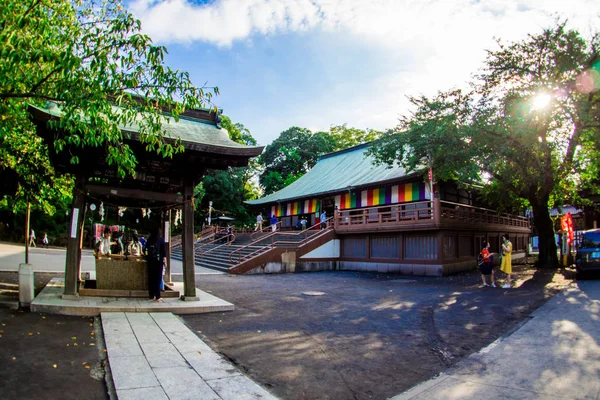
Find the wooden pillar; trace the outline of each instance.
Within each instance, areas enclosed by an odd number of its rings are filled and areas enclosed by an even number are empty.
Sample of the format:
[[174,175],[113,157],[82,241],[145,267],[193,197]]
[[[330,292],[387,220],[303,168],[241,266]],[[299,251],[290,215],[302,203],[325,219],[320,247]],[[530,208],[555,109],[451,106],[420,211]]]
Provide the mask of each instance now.
[[433,211],[434,221],[436,224],[440,224],[441,220],[441,205],[439,197],[435,196],[433,203]]
[[78,290],[80,255],[80,246],[81,226],[83,219],[85,201],[84,186],[85,181],[83,177],[77,175],[75,182],[71,212],[71,222],[68,229],[68,233],[65,273],[65,285],[63,298],[78,296]]
[[166,259],[167,259],[165,268],[164,281],[167,284],[172,285],[171,274],[171,245],[172,241],[171,234],[171,211],[170,209],[165,212],[165,217],[166,221],[164,225],[165,227],[164,237],[167,239],[166,248],[167,255]]
[[194,213],[192,201],[193,197],[194,181],[190,178],[186,178],[184,184],[183,226],[182,239],[183,263],[183,271],[184,293],[181,299],[188,301],[196,301],[200,299],[196,296],[195,277],[194,242]]

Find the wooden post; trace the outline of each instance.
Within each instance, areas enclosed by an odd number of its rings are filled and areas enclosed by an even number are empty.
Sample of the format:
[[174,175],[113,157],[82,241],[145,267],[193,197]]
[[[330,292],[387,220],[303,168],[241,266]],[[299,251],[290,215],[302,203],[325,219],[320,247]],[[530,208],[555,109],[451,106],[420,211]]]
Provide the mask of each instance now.
[[434,223],[438,225],[441,221],[441,205],[439,197],[435,196],[433,203],[433,209]]
[[25,219],[25,264],[29,264],[29,252],[30,232],[30,211],[31,207],[30,202],[27,202],[27,205]]
[[184,184],[183,226],[182,239],[183,263],[183,270],[184,292],[182,299],[188,301],[197,301],[200,299],[196,296],[195,277],[194,242],[194,212],[192,203],[193,197],[194,181],[190,178],[186,178]]
[[75,180],[71,213],[71,222],[68,229],[68,233],[65,273],[65,285],[63,298],[70,298],[78,296],[78,284],[79,278],[78,274],[80,259],[80,246],[81,226],[83,219],[85,200],[84,187],[85,182],[83,176],[77,176]]
[[166,249],[167,253],[164,280],[166,284],[172,285],[171,276],[171,245],[172,241],[171,234],[171,220],[172,216],[171,213],[171,208],[165,213],[166,215],[165,231],[164,234],[166,238],[168,238]]

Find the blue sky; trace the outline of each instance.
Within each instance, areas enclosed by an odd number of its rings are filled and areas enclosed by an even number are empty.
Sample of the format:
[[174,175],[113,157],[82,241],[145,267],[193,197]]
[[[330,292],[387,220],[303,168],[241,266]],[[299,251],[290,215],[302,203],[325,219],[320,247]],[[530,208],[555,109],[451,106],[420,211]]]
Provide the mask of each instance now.
[[387,129],[395,126],[398,116],[410,112],[406,95],[431,95],[437,91],[464,86],[481,65],[486,50],[495,48],[494,37],[517,40],[551,25],[557,16],[568,18],[569,24],[586,34],[600,26],[600,2],[584,0],[559,1],[549,0],[491,0],[487,1],[455,0],[406,1],[398,0],[220,0],[209,1],[172,0],[133,0],[126,5],[142,22],[144,31],[158,43],[166,45],[169,51],[167,63],[170,67],[188,71],[196,85],[219,86],[221,94],[212,101],[236,122],[244,124],[262,146],[268,144],[287,128],[296,125],[316,131],[344,123],[359,128]]

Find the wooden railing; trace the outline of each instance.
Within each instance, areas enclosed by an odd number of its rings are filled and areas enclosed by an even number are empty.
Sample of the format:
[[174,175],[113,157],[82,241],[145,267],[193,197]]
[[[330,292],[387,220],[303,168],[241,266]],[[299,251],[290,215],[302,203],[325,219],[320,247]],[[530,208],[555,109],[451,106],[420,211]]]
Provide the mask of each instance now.
[[336,230],[359,230],[365,227],[388,227],[407,225],[418,225],[437,224],[449,222],[457,222],[471,224],[491,224],[525,228],[530,228],[529,218],[501,213],[488,209],[470,206],[464,204],[442,201],[435,199],[432,206],[432,201],[425,201],[402,204],[391,205],[336,211],[334,217],[334,225]]
[[526,228],[530,228],[530,220],[526,217],[513,215],[504,213],[500,213],[494,210],[445,201],[440,201],[441,209],[441,217],[442,221],[455,220],[479,224],[492,224]]

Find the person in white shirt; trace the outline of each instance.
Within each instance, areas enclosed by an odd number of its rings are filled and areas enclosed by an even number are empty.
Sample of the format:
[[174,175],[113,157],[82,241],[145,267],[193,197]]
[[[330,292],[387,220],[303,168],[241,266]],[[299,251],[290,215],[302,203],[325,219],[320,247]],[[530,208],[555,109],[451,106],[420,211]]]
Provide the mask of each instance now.
[[110,230],[107,226],[104,230],[104,235],[99,241],[97,244],[97,254],[100,255],[110,255],[111,253],[111,232]]
[[257,215],[257,220],[256,224],[255,231],[262,231],[263,227],[263,220],[262,213],[259,213],[258,217]]
[[33,229],[31,229],[29,243],[30,246],[37,247],[36,244],[36,240],[35,233]]
[[129,255],[134,256],[141,256],[142,254],[142,245],[139,240],[138,236],[134,233],[132,236],[132,241],[129,245],[128,251]]

